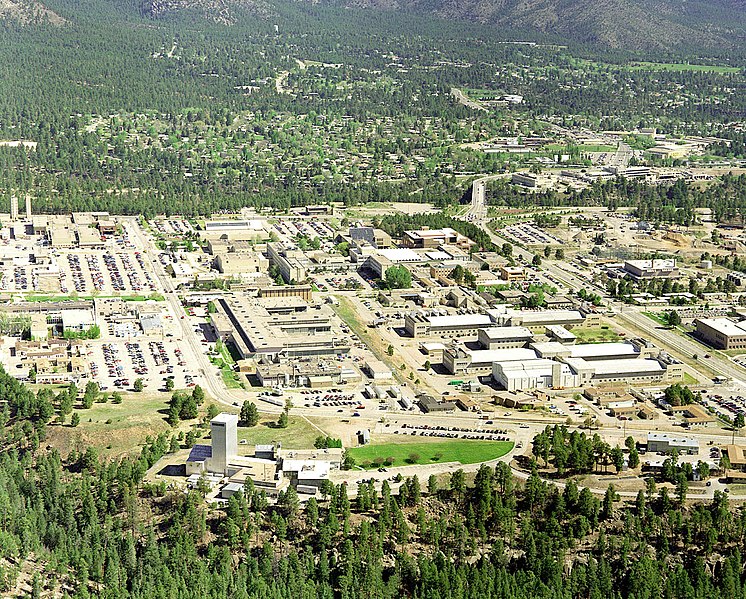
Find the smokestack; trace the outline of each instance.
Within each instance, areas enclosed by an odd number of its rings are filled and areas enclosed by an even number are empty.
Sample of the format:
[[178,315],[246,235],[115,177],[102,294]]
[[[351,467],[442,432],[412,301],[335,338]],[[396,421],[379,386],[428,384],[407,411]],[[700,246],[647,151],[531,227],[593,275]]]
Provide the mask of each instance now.
[[27,195],[25,199],[26,221],[32,221],[31,195]]
[[10,216],[12,221],[16,221],[18,218],[18,199],[15,195],[11,197],[11,201]]

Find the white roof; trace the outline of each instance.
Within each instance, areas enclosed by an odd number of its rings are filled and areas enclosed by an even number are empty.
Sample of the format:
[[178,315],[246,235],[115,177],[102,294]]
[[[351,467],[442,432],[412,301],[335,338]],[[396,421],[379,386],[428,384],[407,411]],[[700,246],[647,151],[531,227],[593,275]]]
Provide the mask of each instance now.
[[668,270],[676,268],[676,259],[654,259],[652,260],[629,260],[624,263],[636,267],[642,270],[646,269],[657,270]]
[[547,325],[547,331],[552,333],[556,337],[567,339],[575,339],[576,335],[561,325]]
[[552,341],[548,342],[539,342],[531,344],[531,347],[535,349],[540,354],[566,354],[570,352],[570,347],[556,341]]
[[703,319],[699,319],[700,322],[722,334],[727,336],[746,335],[746,321],[737,323],[725,318],[716,318],[714,319],[707,318]]
[[528,375],[535,376],[552,376],[554,365],[561,364],[562,374],[571,374],[570,368],[566,364],[547,359],[538,359],[508,362],[499,362],[495,364],[495,367],[501,370],[506,380],[511,379],[524,377]]
[[484,350],[472,351],[466,351],[471,355],[472,363],[505,362],[509,362],[529,360],[533,360],[537,358],[535,350],[524,348],[512,348],[510,349]]
[[524,323],[531,322],[565,321],[570,320],[583,320],[582,314],[576,310],[556,310],[526,311],[514,310],[509,313],[511,317],[521,316]]
[[61,314],[64,328],[69,328],[69,326],[74,326],[82,324],[91,324],[95,323],[93,312],[89,309],[64,309]]
[[519,326],[507,326],[505,327],[489,327],[482,330],[484,335],[489,339],[501,339],[520,338],[533,337],[533,333],[525,327]]
[[600,343],[580,344],[569,347],[572,357],[578,358],[582,358],[602,356],[628,356],[635,355],[639,353],[632,344],[623,342],[611,342],[609,343]]
[[432,327],[441,328],[445,328],[457,326],[487,326],[493,323],[491,317],[487,314],[465,314],[463,315],[454,315],[427,317]]
[[211,420],[211,424],[215,423],[218,424],[228,424],[232,423],[237,424],[239,419],[239,416],[235,414],[225,413],[221,413]]
[[330,470],[330,462],[318,460],[308,460],[284,459],[282,465],[283,472],[298,472],[298,480],[328,478]]
[[566,361],[572,366],[578,364],[581,368],[593,370],[595,375],[615,375],[613,374],[625,375],[637,373],[644,373],[648,374],[661,373],[665,370],[657,360],[649,359],[636,359],[612,360],[586,361],[581,358],[570,358]]
[[694,447],[698,447],[700,443],[696,439],[688,437],[678,437],[664,433],[657,433],[649,432],[647,436],[648,442],[653,441],[659,441],[668,442],[669,444],[682,445]]
[[392,248],[390,249],[381,249],[378,253],[392,262],[416,262],[423,261],[422,257],[411,249],[407,248]]

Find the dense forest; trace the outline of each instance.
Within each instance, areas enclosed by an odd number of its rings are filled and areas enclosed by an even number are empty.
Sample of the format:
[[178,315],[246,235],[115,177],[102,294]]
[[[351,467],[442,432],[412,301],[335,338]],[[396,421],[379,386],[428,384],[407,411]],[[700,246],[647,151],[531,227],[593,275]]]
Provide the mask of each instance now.
[[[668,486],[651,484],[630,503],[622,503],[611,485],[602,500],[570,481],[563,489],[541,479],[535,467],[526,481],[518,483],[505,463],[481,467],[474,477],[461,471],[422,482],[415,477],[377,487],[363,482],[352,494],[345,485],[325,484],[319,497],[301,505],[293,489],[281,493],[275,503],[249,484],[220,508],[205,505],[202,488],[185,493],[144,481],[145,471],[171,448],[164,435],[149,441],[138,456],[117,461],[101,460],[92,447],[62,457],[43,443],[61,398],[42,390],[36,395],[4,373],[0,373],[3,402],[0,462],[0,591],[5,597],[24,587],[36,598],[53,589],[64,597],[143,598],[379,598],[404,596],[426,598],[607,598],[735,599],[746,596],[743,556],[746,533],[746,515],[730,506],[726,494],[716,493],[713,502],[686,503],[686,490],[672,465],[679,488],[671,497]],[[560,428],[543,432],[534,446],[542,461],[558,455],[561,445],[594,456],[596,441],[583,437],[576,441]],[[614,449],[601,448],[601,454],[614,462]]]
[[[505,156],[476,151],[468,145],[503,135],[555,135],[564,127],[588,127],[595,130],[631,128],[652,123],[671,134],[719,134],[746,111],[745,80],[736,57],[729,66],[712,70],[647,70],[634,65],[657,57],[619,52],[598,53],[590,61],[587,49],[512,43],[492,28],[411,15],[402,20],[394,13],[377,13],[278,0],[265,3],[271,10],[263,12],[232,6],[236,21],[230,26],[202,19],[187,11],[154,18],[143,13],[138,2],[54,0],[46,4],[66,21],[64,26],[0,24],[0,141],[27,141],[26,148],[0,146],[0,193],[5,204],[11,194],[31,193],[36,211],[104,210],[124,214],[183,213],[190,216],[247,206],[267,206],[281,211],[302,204],[337,201],[350,205],[379,201],[428,201],[440,206],[458,201],[473,174],[502,172],[512,166]],[[450,92],[455,86],[487,101],[505,94],[521,94],[525,100],[520,106],[496,105],[488,111],[474,111],[454,101]]]
[[642,181],[620,178],[597,182],[582,191],[565,194],[552,190],[536,193],[521,191],[503,181],[489,182],[491,205],[512,207],[533,206],[559,207],[564,206],[604,206],[612,210],[622,207],[634,207],[639,219],[656,223],[671,223],[688,226],[697,221],[696,208],[709,208],[715,221],[742,224],[746,218],[746,175],[724,175],[721,179],[702,189],[681,179],[673,184],[650,185]]

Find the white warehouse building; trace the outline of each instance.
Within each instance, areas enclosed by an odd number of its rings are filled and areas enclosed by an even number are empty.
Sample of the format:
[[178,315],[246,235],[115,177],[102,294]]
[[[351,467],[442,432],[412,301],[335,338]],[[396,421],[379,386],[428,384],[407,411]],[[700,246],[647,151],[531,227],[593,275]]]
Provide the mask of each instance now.
[[572,387],[578,386],[578,377],[567,364],[549,359],[534,359],[525,361],[505,362],[497,362],[493,363],[492,375],[495,381],[510,392],[531,389],[538,389]]

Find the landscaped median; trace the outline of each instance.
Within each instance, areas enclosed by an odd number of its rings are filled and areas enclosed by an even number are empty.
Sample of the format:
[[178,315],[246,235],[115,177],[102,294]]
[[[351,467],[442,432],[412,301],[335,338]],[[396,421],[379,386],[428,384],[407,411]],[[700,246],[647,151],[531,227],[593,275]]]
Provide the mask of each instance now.
[[514,443],[509,441],[492,441],[460,440],[438,441],[426,441],[391,443],[375,443],[368,445],[349,449],[348,453],[354,458],[357,465],[368,469],[373,468],[394,466],[421,465],[448,462],[458,462],[462,464],[469,464],[487,462],[503,456],[512,450]]

